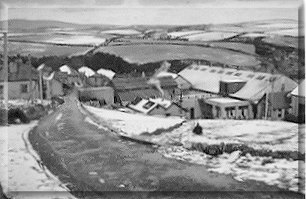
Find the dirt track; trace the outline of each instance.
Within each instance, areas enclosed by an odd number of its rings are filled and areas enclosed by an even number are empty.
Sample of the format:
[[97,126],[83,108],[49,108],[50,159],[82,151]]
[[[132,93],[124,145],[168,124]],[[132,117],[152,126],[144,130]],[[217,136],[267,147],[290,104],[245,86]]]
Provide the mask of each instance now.
[[[66,102],[53,113],[47,117],[43,118],[36,129],[31,132],[29,137],[33,146],[41,156],[43,163],[69,187],[74,195],[87,198],[92,198],[93,194],[98,197],[104,196],[124,198],[128,197],[135,198],[135,195],[141,195],[141,198],[153,198],[157,197],[168,198],[177,198],[204,197],[209,198],[218,196],[224,198],[268,198],[272,196],[277,196],[277,198],[304,198],[301,195],[289,192],[282,192],[277,188],[253,181],[238,182],[230,176],[216,174],[208,172],[205,167],[175,160],[165,158],[160,154],[151,146],[144,145],[121,139],[115,134],[106,131],[84,121],[85,115],[79,110],[75,96],[71,95],[65,98]],[[114,192],[104,192],[106,191],[116,191]]]

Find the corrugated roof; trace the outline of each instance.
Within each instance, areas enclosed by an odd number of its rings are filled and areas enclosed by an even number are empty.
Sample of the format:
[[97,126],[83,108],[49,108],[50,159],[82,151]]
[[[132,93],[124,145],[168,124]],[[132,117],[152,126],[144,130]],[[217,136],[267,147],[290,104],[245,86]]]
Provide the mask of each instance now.
[[[212,66],[200,65],[191,65],[180,72],[179,75],[191,83],[193,88],[199,90],[212,93],[219,93],[220,80],[231,81],[233,80],[246,81],[246,83],[240,90],[233,94],[230,94],[231,97],[248,100],[255,101],[255,102],[261,99],[266,92],[271,92],[273,86],[273,92],[284,91],[292,91],[298,84],[286,76],[280,75],[275,75],[267,73],[246,71],[229,68],[224,68]],[[270,82],[274,82],[273,84]]]

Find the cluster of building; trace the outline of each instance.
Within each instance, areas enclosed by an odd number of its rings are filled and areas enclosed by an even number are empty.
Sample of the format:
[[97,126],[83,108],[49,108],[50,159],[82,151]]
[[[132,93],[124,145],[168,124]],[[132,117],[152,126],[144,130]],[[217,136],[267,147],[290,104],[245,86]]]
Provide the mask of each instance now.
[[[202,118],[212,119],[216,118],[221,119],[271,119],[275,120],[284,119],[288,113],[304,121],[305,96],[304,87],[305,81],[301,82],[300,86],[293,80],[281,74],[274,74],[203,65],[192,64],[177,74],[173,74],[166,72],[162,72],[158,79],[160,87],[159,88],[149,83],[149,77],[118,77],[114,72],[103,69],[96,71],[84,66],[76,70],[66,65],[62,66],[57,71],[53,71],[47,66],[42,67],[44,72],[42,77],[43,97],[48,100],[53,96],[60,96],[66,94],[64,93],[76,84],[79,91],[79,96],[89,99],[104,100],[106,104],[117,104],[128,108],[133,111],[151,115],[180,116],[191,119]],[[41,78],[40,72],[26,64],[20,63],[11,63],[9,66],[9,99],[22,98],[28,99],[32,97],[38,98],[40,89],[39,79]],[[0,82],[0,93],[3,93],[3,82]],[[3,75],[0,70],[0,78],[3,80]]]

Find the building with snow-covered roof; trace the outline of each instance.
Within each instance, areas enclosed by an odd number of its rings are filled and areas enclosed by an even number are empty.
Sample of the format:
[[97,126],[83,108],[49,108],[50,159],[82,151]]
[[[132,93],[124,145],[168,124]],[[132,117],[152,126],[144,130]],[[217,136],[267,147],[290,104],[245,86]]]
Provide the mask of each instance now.
[[[224,68],[212,66],[200,65],[191,65],[181,71],[176,79],[180,88],[190,89],[202,93],[207,97],[203,98],[209,98],[208,95],[228,97],[241,100],[248,101],[252,106],[253,116],[256,118],[263,118],[266,112],[264,99],[267,93],[287,93],[293,90],[298,84],[284,75],[249,71],[230,68]],[[268,117],[273,117],[273,111],[278,111],[282,108],[281,112],[288,108],[286,103],[275,108],[272,103],[276,102],[272,100],[268,100]],[[278,95],[284,97],[286,95]],[[282,101],[286,102],[286,100]]]
[[169,100],[163,99],[162,98],[146,99],[137,98],[132,102],[128,105],[128,108],[141,113],[149,115],[154,115],[173,116],[178,116],[182,117],[186,115],[187,110],[183,108],[177,104]]
[[86,77],[89,77],[95,74],[95,71],[94,71],[90,68],[86,66],[83,66],[79,68],[78,71],[79,73],[83,73]]
[[96,71],[99,75],[100,74],[103,75],[107,77],[111,80],[113,79],[116,73],[111,70],[106,69],[102,68]]

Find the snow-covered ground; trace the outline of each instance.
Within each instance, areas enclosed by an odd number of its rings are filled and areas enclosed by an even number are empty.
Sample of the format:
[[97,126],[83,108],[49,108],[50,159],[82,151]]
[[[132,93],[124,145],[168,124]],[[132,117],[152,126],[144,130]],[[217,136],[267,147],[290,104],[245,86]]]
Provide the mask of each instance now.
[[107,34],[122,35],[135,35],[140,34],[142,33],[138,31],[133,29],[120,29],[116,30],[112,30],[102,31],[99,33],[103,34]]
[[299,35],[299,31],[296,27],[296,29],[287,29],[281,30],[267,31],[266,34],[271,35],[278,35],[285,36],[289,36],[296,37],[301,36],[303,35]]
[[187,36],[183,36],[182,38],[185,38],[189,40],[190,41],[213,41],[226,39],[233,36],[237,35],[236,33],[224,32],[204,32],[206,33],[195,34]]
[[[0,182],[4,191],[9,197],[18,198],[74,198],[66,189],[64,185],[43,166],[37,153],[33,149],[28,140],[28,133],[33,127],[37,125],[37,121],[34,121],[28,124],[5,126],[0,126]],[[51,192],[55,194],[49,194],[49,196],[42,193],[45,192]],[[31,192],[33,194],[28,194],[22,191]],[[35,192],[41,192],[36,195]]]
[[72,36],[68,38],[66,37],[56,37],[45,41],[49,43],[60,44],[77,45],[87,44],[90,45],[98,45],[105,42],[105,40],[107,39],[98,37],[87,35],[80,35],[76,36]]
[[[253,180],[262,181],[270,185],[274,185],[285,189],[289,189],[293,191],[298,191],[298,181],[301,176],[305,179],[302,172],[298,173],[298,169],[303,172],[305,163],[302,161],[297,161],[282,159],[274,159],[270,157],[255,157],[248,154],[245,156],[240,156],[241,151],[236,151],[231,154],[225,153],[216,157],[205,154],[201,152],[188,150],[192,143],[214,144],[227,143],[242,143],[257,149],[268,149],[280,151],[286,150],[293,151],[298,151],[299,145],[304,147],[305,133],[305,126],[287,122],[279,121],[249,120],[251,121],[233,120],[199,120],[195,121],[189,121],[171,132],[151,137],[151,141],[156,143],[167,144],[168,147],[161,147],[160,152],[166,157],[173,158],[198,164],[206,165],[210,171],[225,174],[231,174],[235,179],[240,181],[247,180]],[[197,121],[203,127],[203,135],[195,135],[192,131]],[[172,143],[182,143],[183,147],[168,146]],[[305,149],[302,147],[299,152],[304,153]]]
[[[235,179],[239,181],[252,180],[260,181],[265,183],[271,185],[277,186],[283,189],[294,191],[298,191],[298,187],[299,177],[303,176],[304,170],[304,162],[300,162],[303,166],[299,168],[299,161],[288,160],[282,159],[273,159],[266,157],[255,157],[248,154],[245,156],[240,156],[240,151],[236,151],[230,154],[225,153],[217,157],[212,157],[208,155],[201,152],[188,150],[182,147],[174,146],[170,147],[168,146],[166,147],[160,147],[159,152],[168,158],[173,158],[178,160],[185,161],[197,164],[204,165],[212,172],[216,172],[222,174],[228,174],[232,175]],[[303,189],[299,190],[304,193]],[[304,185],[299,186],[304,188]]]
[[159,129],[166,129],[178,124],[182,123],[184,120],[178,117],[160,117],[148,116],[141,114],[136,114],[126,113],[114,110],[109,110],[101,108],[97,108],[89,106],[84,106],[87,110],[97,117],[101,119],[101,121],[106,122],[106,125],[111,126],[116,129],[120,129],[120,131],[125,133],[125,134],[133,136],[134,135],[139,135],[143,133],[151,133]]
[[203,33],[206,31],[200,30],[195,30],[191,31],[184,31],[170,32],[166,34],[173,38],[184,36],[196,34]]
[[[294,151],[298,151],[299,127],[301,132],[305,129],[305,125],[300,125],[293,123],[281,121],[251,120],[193,120],[195,121],[190,121],[182,125],[181,127],[174,130],[170,133],[163,134],[158,136],[152,137],[152,141],[165,143],[168,140],[174,140],[187,146],[191,143],[218,144],[222,142],[227,143],[242,143],[247,145],[256,149],[265,149],[283,151],[283,150]],[[203,135],[196,135],[192,133],[194,126],[198,122],[203,129]],[[306,134],[300,133],[302,139]]]
[[[8,105],[9,109],[11,107],[27,107],[33,105],[29,100],[23,99],[17,99],[13,100],[13,99],[8,101]],[[51,104],[51,100],[43,100],[41,104],[41,101],[42,100],[36,99],[34,102],[34,104],[40,104],[47,106],[45,105]],[[4,106],[4,100],[0,100],[0,107],[3,108]]]
[[[139,135],[141,139],[163,145],[157,150],[166,157],[198,164],[205,165],[209,171],[224,174],[231,174],[237,181],[254,180],[259,181],[288,190],[305,192],[298,187],[299,178],[306,178],[303,174],[305,162],[301,161],[294,161],[290,159],[274,159],[271,157],[259,157],[248,154],[241,156],[241,151],[235,151],[230,154],[224,153],[216,157],[211,156],[199,151],[189,150],[192,142],[197,143],[215,144],[226,143],[242,143],[254,148],[261,149],[281,150],[297,151],[299,140],[304,140],[304,126],[282,121],[248,120],[197,120],[185,122],[184,124],[170,132],[165,132],[157,135],[143,134],[145,132],[151,132],[159,128],[166,128],[182,122],[182,119],[170,118],[162,118],[103,109],[85,106],[88,111],[97,116],[109,125],[125,132],[130,136]],[[197,122],[203,127],[203,135],[195,135],[192,131]],[[87,117],[86,121],[102,128],[101,123],[97,124]],[[180,143],[184,146],[174,146],[173,143]],[[304,145],[304,141],[299,144]],[[299,136],[298,138],[298,132],[301,132]],[[304,187],[303,183],[300,187]]]

